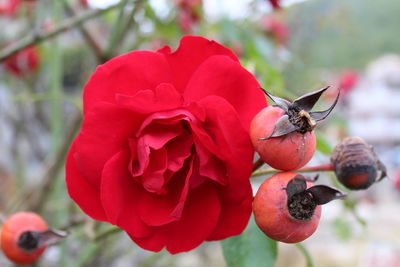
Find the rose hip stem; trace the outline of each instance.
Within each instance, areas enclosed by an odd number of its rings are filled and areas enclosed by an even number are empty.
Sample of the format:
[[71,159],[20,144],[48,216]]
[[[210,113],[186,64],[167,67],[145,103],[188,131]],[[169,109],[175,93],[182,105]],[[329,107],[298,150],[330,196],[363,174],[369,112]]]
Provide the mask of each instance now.
[[[296,170],[296,172],[311,172],[330,171],[335,171],[335,167],[334,165],[330,163],[325,163],[327,164],[323,164],[315,166],[307,166],[303,168]],[[281,170],[273,169],[274,168],[270,168],[268,169],[259,171],[255,171],[253,172],[251,177],[256,177],[268,174],[272,174],[274,173],[281,172]]]

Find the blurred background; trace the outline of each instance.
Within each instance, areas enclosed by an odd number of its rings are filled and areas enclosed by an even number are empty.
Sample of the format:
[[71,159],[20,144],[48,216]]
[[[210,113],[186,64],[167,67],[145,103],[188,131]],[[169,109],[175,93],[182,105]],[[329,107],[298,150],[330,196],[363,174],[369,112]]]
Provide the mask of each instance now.
[[[65,240],[49,249],[36,266],[225,266],[224,251],[228,258],[230,241],[224,241],[224,250],[219,242],[207,243],[193,251],[172,256],[165,252],[155,254],[140,249],[123,233],[114,233],[110,225],[93,221],[83,214],[67,195],[64,180],[64,160],[71,141],[79,129],[81,120],[81,94],[85,83],[98,65],[117,55],[136,49],[155,50],[167,44],[175,49],[181,37],[186,34],[200,35],[216,40],[233,50],[245,68],[254,73],[263,87],[275,95],[292,99],[327,85],[332,85],[317,108],[327,108],[333,101],[340,88],[341,98],[333,113],[317,130],[318,150],[310,165],[327,163],[333,147],[346,136],[360,136],[373,146],[379,157],[387,167],[389,177],[366,191],[350,192],[347,201],[335,201],[324,206],[320,225],[316,233],[299,247],[280,243],[271,245],[265,253],[266,261],[254,266],[312,266],[302,252],[305,246],[315,266],[400,267],[400,37],[400,2],[396,0],[280,0],[120,0],[0,0],[0,214],[4,217],[21,210],[33,210],[44,216],[53,228],[70,228],[71,235]],[[242,239],[257,248],[256,229],[252,221]],[[320,174],[320,182],[338,186],[333,174]],[[4,256],[0,256],[0,267],[14,266]],[[227,259],[230,266],[251,266],[247,263]],[[254,191],[267,176],[254,178]]]

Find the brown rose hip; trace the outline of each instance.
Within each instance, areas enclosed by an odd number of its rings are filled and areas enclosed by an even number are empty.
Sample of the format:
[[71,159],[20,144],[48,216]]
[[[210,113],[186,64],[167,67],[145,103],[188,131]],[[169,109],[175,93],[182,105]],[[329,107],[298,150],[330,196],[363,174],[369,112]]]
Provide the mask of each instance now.
[[275,240],[287,243],[295,243],[303,241],[314,233],[317,228],[321,214],[321,209],[320,205],[327,203],[334,199],[343,198],[345,195],[337,190],[324,185],[314,185],[303,176],[297,173],[291,172],[282,172],[274,175],[263,183],[259,189],[253,201],[253,210],[256,222],[260,229],[269,237]]
[[364,140],[359,137],[347,137],[335,147],[330,160],[335,167],[335,173],[338,179],[343,185],[352,190],[359,190],[366,189],[376,182],[386,177],[386,168],[382,162],[377,157],[371,146],[367,144]]

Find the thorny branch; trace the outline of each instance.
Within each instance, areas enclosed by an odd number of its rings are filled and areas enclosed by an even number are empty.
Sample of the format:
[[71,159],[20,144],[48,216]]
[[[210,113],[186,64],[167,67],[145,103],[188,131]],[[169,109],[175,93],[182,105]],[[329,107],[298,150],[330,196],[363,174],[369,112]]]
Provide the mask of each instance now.
[[[12,46],[4,48],[0,53],[0,62],[13,55],[19,51],[24,49],[34,44],[42,43],[41,42],[56,36],[83,23],[93,18],[103,15],[103,14],[120,6],[121,2],[104,9],[93,9],[71,18],[67,19],[59,25],[53,29],[48,31],[38,31],[27,37],[20,40],[16,42]],[[132,3],[136,4],[144,0],[137,0]]]

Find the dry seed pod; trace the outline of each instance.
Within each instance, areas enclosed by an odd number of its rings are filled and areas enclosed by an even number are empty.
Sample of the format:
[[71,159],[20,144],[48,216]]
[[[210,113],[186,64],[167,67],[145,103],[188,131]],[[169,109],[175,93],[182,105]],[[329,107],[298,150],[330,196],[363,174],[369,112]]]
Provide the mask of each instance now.
[[331,157],[331,161],[335,168],[336,175],[339,181],[348,188],[352,190],[357,190],[366,189],[371,186],[374,182],[379,181],[386,176],[386,168],[383,164],[377,157],[371,146],[367,144],[364,140],[358,137],[347,137],[335,147]]

